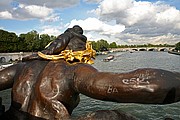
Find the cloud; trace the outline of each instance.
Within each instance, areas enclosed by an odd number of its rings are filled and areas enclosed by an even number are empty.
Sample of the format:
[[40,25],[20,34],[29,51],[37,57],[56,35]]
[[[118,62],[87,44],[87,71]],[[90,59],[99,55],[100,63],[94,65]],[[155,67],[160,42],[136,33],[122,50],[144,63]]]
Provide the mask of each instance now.
[[0,18],[7,19],[12,19],[12,14],[10,12],[6,11],[2,11],[1,13],[0,11]]
[[60,20],[60,16],[59,15],[54,13],[55,14],[48,15],[50,16],[45,17],[40,20],[42,22],[55,22]]
[[56,14],[52,8],[49,8],[45,6],[32,5],[18,4],[16,6],[12,6],[14,7],[8,10],[10,11],[6,10],[8,11],[0,11],[0,19],[10,19],[23,20],[38,19],[43,22],[47,21],[50,22],[54,22],[59,20],[60,18],[60,17],[57,13]]
[[78,4],[79,2],[79,0],[64,0],[58,1],[60,0],[53,0],[53,2],[48,0],[8,0],[4,1],[0,1],[0,19],[9,19],[24,20],[35,19],[39,19],[42,21],[47,21],[51,22],[58,21],[60,17],[55,12],[55,8],[59,8],[58,9],[70,7]]
[[98,3],[102,1],[103,0],[83,0],[84,2],[91,3]]
[[3,19],[14,19],[23,20],[36,18],[43,19],[46,17],[47,17],[53,13],[53,9],[48,8],[45,6],[29,5],[21,4],[19,4],[15,6],[12,6],[11,10],[9,7],[9,10],[4,11],[0,11],[0,18]]
[[1,0],[0,3],[0,11],[4,11],[11,8],[11,4],[12,0]]
[[95,31],[93,32],[98,32],[100,34],[109,36],[113,35],[118,34],[124,30],[125,30],[125,26],[123,25],[113,25],[109,23],[106,23],[101,21],[96,18],[88,18],[84,20],[72,20],[70,24],[69,23],[69,27],[72,27],[74,25],[80,25],[86,32]]
[[42,6],[43,5],[49,8],[64,8],[73,6],[78,4],[79,2],[79,0],[52,0],[54,1],[48,0],[16,0],[17,2],[28,5],[33,5]]
[[65,26],[59,27],[61,26],[56,26],[56,27],[51,25],[48,25],[40,27],[40,32],[41,30],[40,34],[45,34],[57,36],[61,34],[62,34],[62,30],[64,27]]
[[156,22],[161,25],[172,24],[177,25],[175,24],[180,22],[180,11],[173,7],[170,7],[166,9],[166,10],[156,14]]
[[[20,17],[20,16],[22,17],[27,16],[27,18],[41,18],[39,19],[44,18],[46,17],[52,13],[53,13],[53,9],[48,8],[44,6],[30,5],[27,6],[23,4],[21,4],[18,6],[20,7],[13,11],[17,13],[15,17]],[[20,13],[22,14],[19,14]]]
[[154,44],[172,44],[172,45],[178,42],[179,42],[180,37],[178,35],[170,34],[172,33],[156,36],[144,36],[136,34],[122,33],[124,34],[122,34],[117,37],[119,39],[116,42],[119,44],[132,44],[136,45],[149,44],[147,43]]
[[[146,1],[126,0],[82,0],[83,2],[90,3],[95,3],[92,8],[98,5],[95,9],[91,10],[91,14],[87,11],[83,20],[79,19],[79,20],[74,19],[69,23],[63,23],[67,25],[64,27],[71,27],[76,24],[82,26],[87,36],[92,39],[105,39],[109,41],[115,41],[121,44],[137,44],[154,43],[158,44],[167,42],[173,44],[179,42],[180,38],[180,10],[172,5],[179,2],[179,0],[175,0],[173,3],[172,0],[151,2]],[[0,19],[5,19],[28,20],[33,19],[40,20],[42,24],[46,24],[46,26],[41,29],[42,33],[48,33],[53,35],[59,35],[59,31],[63,29],[61,29],[56,26],[52,26],[56,21],[60,22],[63,18],[61,18],[60,14],[60,10],[63,14],[63,9],[66,8],[75,6],[79,4],[80,0],[53,0],[53,2],[48,0],[0,0]],[[51,24],[51,26],[47,27],[48,24]],[[79,14],[77,18],[81,18]],[[89,14],[91,17],[87,18]]]
[[[117,25],[125,25],[125,29],[120,35],[115,37],[117,37],[122,40],[122,39],[128,43],[135,43],[139,41],[142,43],[148,43],[153,41],[152,38],[156,41],[157,44],[163,41],[169,43],[177,42],[180,37],[180,11],[174,7],[159,1],[154,3],[152,2],[143,1],[127,0],[120,0],[122,1],[114,0],[102,0],[104,1],[100,2],[98,8],[91,10],[103,21],[110,21],[115,20]],[[169,36],[170,34],[175,37],[173,37]],[[129,38],[130,39],[127,39],[127,34]],[[126,37],[122,37],[123,35],[126,36]]]

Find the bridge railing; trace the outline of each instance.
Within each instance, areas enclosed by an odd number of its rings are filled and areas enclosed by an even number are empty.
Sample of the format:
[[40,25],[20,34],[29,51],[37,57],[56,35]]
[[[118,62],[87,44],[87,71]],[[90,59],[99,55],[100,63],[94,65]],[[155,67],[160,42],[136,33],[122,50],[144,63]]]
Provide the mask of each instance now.
[[175,47],[138,47],[136,48],[111,48],[108,50],[113,51],[167,51],[175,49]]

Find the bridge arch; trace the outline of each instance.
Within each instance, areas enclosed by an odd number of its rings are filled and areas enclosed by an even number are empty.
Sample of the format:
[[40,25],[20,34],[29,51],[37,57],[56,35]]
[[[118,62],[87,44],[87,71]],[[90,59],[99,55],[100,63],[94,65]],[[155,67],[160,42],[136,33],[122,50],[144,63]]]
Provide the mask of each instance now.
[[168,50],[175,51],[175,48],[172,48]]
[[149,51],[155,51],[155,49],[154,48],[150,48],[150,49],[147,50]]
[[158,50],[160,51],[169,51],[165,48],[161,48],[161,49]]
[[1,57],[0,59],[0,63],[5,63],[6,62],[6,58],[5,57]]
[[138,49],[133,48],[132,50],[134,51],[138,51]]
[[140,48],[139,51],[148,51],[144,48]]

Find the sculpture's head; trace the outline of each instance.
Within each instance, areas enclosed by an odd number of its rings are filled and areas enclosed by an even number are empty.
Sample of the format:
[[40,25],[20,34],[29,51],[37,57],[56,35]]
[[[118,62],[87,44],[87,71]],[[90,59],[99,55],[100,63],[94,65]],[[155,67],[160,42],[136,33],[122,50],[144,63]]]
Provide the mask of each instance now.
[[79,34],[83,34],[83,29],[78,25],[74,25],[76,26],[73,26],[74,31]]
[[86,48],[87,37],[84,35],[83,34],[83,30],[79,25],[75,25],[71,28],[68,28],[66,32],[68,32],[68,35],[73,36],[67,45],[68,46],[64,49],[68,50],[71,50],[76,51],[85,50]]

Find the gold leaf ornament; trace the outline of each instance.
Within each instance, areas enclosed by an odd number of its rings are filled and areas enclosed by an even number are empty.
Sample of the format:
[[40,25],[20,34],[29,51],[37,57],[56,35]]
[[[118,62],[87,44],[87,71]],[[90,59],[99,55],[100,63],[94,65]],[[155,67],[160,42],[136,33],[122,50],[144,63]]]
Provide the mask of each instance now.
[[63,59],[67,61],[67,62],[71,64],[78,63],[83,63],[92,64],[95,62],[92,59],[92,58],[95,59],[96,54],[95,50],[93,50],[91,42],[87,41],[86,44],[86,50],[81,51],[77,51],[67,50],[61,51],[61,53],[57,55],[48,55],[41,53],[43,52],[38,52],[38,54],[41,58],[49,60],[56,60]]

